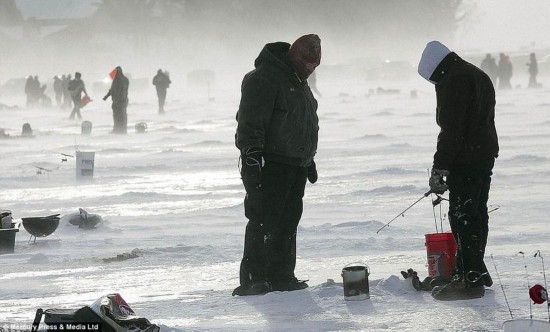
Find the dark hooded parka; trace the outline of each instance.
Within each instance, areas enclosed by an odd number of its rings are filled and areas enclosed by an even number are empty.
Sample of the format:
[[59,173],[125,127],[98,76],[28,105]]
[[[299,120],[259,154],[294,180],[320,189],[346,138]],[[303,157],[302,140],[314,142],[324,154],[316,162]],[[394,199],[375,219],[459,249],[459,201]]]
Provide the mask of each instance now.
[[[447,174],[447,183],[449,191],[449,219],[451,228],[459,247],[457,255],[457,275],[467,282],[473,280],[486,270],[483,260],[488,234],[488,219],[487,204],[493,166],[499,151],[498,139],[495,124],[495,91],[491,80],[488,75],[475,66],[465,61],[436,40],[426,46],[418,69],[421,76],[435,84],[437,101],[436,120],[441,129],[437,141],[437,150],[434,155],[433,170]],[[471,286],[483,285],[483,277]]]
[[105,100],[111,95],[112,101],[113,119],[114,123],[113,128],[113,133],[122,134],[127,134],[127,114],[128,98],[129,80],[123,73],[120,66],[116,68],[116,74],[114,78],[110,89],[103,99]]
[[296,233],[303,209],[302,200],[309,172],[314,166],[313,159],[317,149],[318,129],[317,103],[307,83],[307,78],[320,63],[321,53],[320,38],[316,35],[306,35],[299,38],[291,45],[284,42],[269,43],[265,46],[255,61],[255,69],[245,75],[241,89],[242,94],[237,117],[236,145],[241,152],[241,173],[246,192],[245,203],[245,214],[249,221],[246,228],[244,252],[240,270],[240,286],[235,290],[234,295],[253,295],[274,290],[294,290],[307,287],[306,283],[298,281],[294,274],[296,259]]

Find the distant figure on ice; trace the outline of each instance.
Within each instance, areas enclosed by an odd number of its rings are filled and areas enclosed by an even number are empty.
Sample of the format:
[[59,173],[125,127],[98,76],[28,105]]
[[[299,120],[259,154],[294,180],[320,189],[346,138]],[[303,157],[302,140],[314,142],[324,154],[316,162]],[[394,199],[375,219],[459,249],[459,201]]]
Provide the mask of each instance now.
[[48,107],[51,106],[51,99],[44,93],[47,87],[45,84],[41,86],[38,76],[28,77],[25,87],[25,91],[27,94],[27,102],[28,106],[35,106],[35,105]]
[[317,81],[316,76],[316,72],[313,72],[308,79],[308,83],[312,91],[314,92],[320,97],[322,96],[321,92],[318,89],[316,85]]
[[497,82],[498,72],[499,71],[498,66],[496,62],[496,59],[492,57],[490,53],[487,53],[486,56],[481,63],[480,67],[490,78],[493,84],[493,86],[496,86]]
[[105,101],[110,95],[112,100],[113,120],[114,120],[113,133],[118,134],[127,134],[127,117],[128,95],[129,81],[127,77],[123,75],[122,69],[119,65],[116,69],[116,73],[111,86],[108,92],[103,98]]
[[63,92],[63,88],[62,84],[63,84],[62,80],[56,75],[54,78],[53,88],[54,88],[56,102],[58,107],[61,107],[62,103]]
[[504,54],[505,53],[500,53],[500,57],[498,66],[499,72],[499,89],[511,89],[512,87],[510,82],[513,72],[513,67],[509,56]]
[[34,105],[34,99],[35,101],[34,93],[33,88],[34,90],[34,80],[32,75],[28,75],[25,85],[24,91],[26,95],[26,107],[30,107]]
[[171,81],[168,75],[160,69],[159,69],[153,79],[152,84],[155,85],[158,98],[158,113],[161,114],[165,113],[164,108],[165,101],[166,99],[167,89],[171,83]]
[[70,92],[68,88],[69,84],[69,83],[72,79],[70,74],[66,76],[64,74],[62,77],[63,101],[63,108],[67,109],[71,108],[71,104],[72,100]]
[[527,63],[529,76],[529,80],[528,87],[531,88],[535,88],[539,87],[539,83],[537,83],[536,77],[538,73],[538,65],[535,53],[531,53],[530,56],[530,61],[531,62]]
[[[33,78],[33,80],[31,88],[31,92],[33,96],[33,103],[38,103],[40,99],[41,91],[41,85],[39,79],[39,77],[35,75]],[[45,91],[45,86],[44,89]]]
[[423,52],[418,68],[419,75],[434,84],[437,98],[436,121],[440,128],[429,184],[432,193],[440,195],[449,189],[449,220],[452,232],[458,245],[456,260],[457,266],[449,283],[432,288],[432,296],[437,299],[450,300],[484,297],[484,286],[492,286],[492,280],[488,273],[483,260],[488,234],[488,213],[487,204],[493,167],[499,151],[498,139],[494,121],[495,91],[492,83],[488,75],[475,66],[465,61],[438,41],[432,41],[427,44]]
[[295,277],[297,228],[303,211],[303,196],[307,180],[314,184],[317,180],[317,170],[313,159],[316,153],[318,140],[318,128],[317,103],[306,81],[321,62],[321,40],[316,34],[300,36],[292,45],[284,42],[267,43],[255,61],[255,69],[245,75],[241,87],[242,94],[237,117],[236,147],[240,150],[241,176],[246,192],[244,204],[245,216],[249,219],[245,233],[243,258],[240,267],[240,285],[232,293],[239,296],[264,294],[271,291],[291,291],[307,288],[307,284]]
[[84,83],[81,78],[81,73],[77,72],[75,74],[75,78],[69,82],[68,89],[71,95],[73,103],[73,108],[71,113],[68,119],[74,119],[76,114],[76,118],[81,119],[82,117],[80,111],[82,104],[82,92],[88,97],[85,87]]

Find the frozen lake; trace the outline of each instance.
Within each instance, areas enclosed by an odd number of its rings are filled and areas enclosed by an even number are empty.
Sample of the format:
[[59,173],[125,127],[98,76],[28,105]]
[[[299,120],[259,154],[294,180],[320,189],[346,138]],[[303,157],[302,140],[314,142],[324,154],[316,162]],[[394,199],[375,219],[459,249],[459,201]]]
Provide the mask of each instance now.
[[[538,249],[544,257],[550,257],[550,237],[547,214],[550,197],[550,89],[497,91],[496,123],[500,141],[500,156],[496,161],[489,204],[500,208],[491,214],[486,262],[495,282],[482,299],[468,301],[436,302],[429,293],[417,292],[399,272],[413,267],[423,279],[427,274],[424,234],[436,232],[435,225],[449,231],[446,217],[426,198],[378,234],[377,230],[425,193],[438,131],[435,121],[435,95],[432,85],[418,79],[402,84],[385,84],[384,88],[401,89],[397,94],[377,94],[375,85],[363,82],[323,81],[320,74],[318,84],[323,96],[319,98],[320,140],[316,160],[320,179],[315,185],[307,184],[303,217],[298,230],[296,277],[309,280],[310,289],[292,292],[275,292],[263,296],[231,297],[231,292],[238,284],[238,269],[242,253],[246,221],[243,210],[244,191],[238,172],[238,150],[234,147],[235,117],[239,101],[239,78],[231,85],[217,86],[208,95],[204,89],[168,92],[167,114],[158,116],[152,92],[132,99],[128,110],[129,135],[111,135],[112,123],[110,103],[101,101],[99,93],[91,97],[95,100],[82,111],[84,119],[94,123],[91,136],[81,136],[80,122],[67,119],[69,112],[56,109],[1,110],[2,126],[11,137],[0,141],[0,208],[12,210],[14,218],[76,213],[79,207],[102,216],[105,221],[93,230],[80,229],[62,219],[56,233],[28,244],[29,236],[22,226],[16,238],[15,253],[0,256],[0,324],[31,322],[37,308],[79,308],[108,293],[118,292],[138,314],[161,326],[163,331],[249,330],[266,331],[357,331],[364,330],[435,331],[498,331],[510,316],[501,285],[504,289],[514,317],[529,318],[526,276],[531,284],[544,283],[540,258],[532,256]],[[353,262],[365,262],[370,268],[370,300],[355,302],[344,301],[341,268]],[[63,162],[61,153],[75,155],[75,150],[95,152],[94,179],[76,180],[74,157]],[[23,122],[29,122],[34,130],[34,138],[19,138]],[[533,306],[533,317],[548,320],[545,305]],[[147,133],[137,134],[133,126],[139,122],[147,123]],[[116,256],[131,253],[138,257],[118,261]],[[409,92],[417,88],[419,97],[412,99]],[[38,175],[36,166],[51,170]],[[449,206],[443,202],[443,214]]]

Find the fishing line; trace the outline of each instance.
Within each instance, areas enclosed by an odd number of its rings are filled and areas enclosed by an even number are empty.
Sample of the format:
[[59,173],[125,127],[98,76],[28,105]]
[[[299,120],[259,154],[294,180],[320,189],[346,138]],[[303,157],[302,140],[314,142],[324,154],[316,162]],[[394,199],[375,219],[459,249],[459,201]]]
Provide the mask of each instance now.
[[404,213],[407,211],[419,202],[424,198],[428,196],[433,192],[431,190],[425,193],[425,194],[412,204],[404,210],[383,226],[376,232],[377,234],[383,229],[386,227],[389,227],[389,224],[399,217],[402,216],[404,217]]
[[[525,261],[525,257],[524,252],[520,251],[519,254],[521,254],[523,257],[524,264],[526,277],[528,291],[530,290],[530,286],[528,274],[527,269],[527,265]],[[529,306],[530,318],[531,320],[533,318],[532,311],[532,306],[531,301],[529,296],[528,298],[529,302]]]
[[512,311],[509,304],[504,288],[502,283],[500,277],[496,264],[493,257],[493,254],[491,254],[491,259],[494,265],[498,280],[499,280],[499,283],[503,292],[503,293],[505,300],[507,306],[512,319],[513,319],[513,316]]
[[541,258],[542,267],[544,279],[545,288],[547,293],[547,305],[548,317],[549,323],[550,321],[550,302],[548,299],[548,289],[545,271],[544,260],[540,252],[540,250],[536,250],[538,251],[534,254],[534,257],[538,257],[537,256]]

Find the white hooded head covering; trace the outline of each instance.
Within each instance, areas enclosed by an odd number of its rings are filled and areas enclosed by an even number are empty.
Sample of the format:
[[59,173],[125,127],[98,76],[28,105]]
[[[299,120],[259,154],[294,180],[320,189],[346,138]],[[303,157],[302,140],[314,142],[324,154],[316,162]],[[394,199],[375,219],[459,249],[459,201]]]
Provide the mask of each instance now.
[[426,46],[422,54],[418,67],[418,72],[422,77],[431,82],[435,84],[435,82],[431,81],[430,78],[434,72],[437,67],[441,62],[451,51],[444,45],[438,41],[430,41]]

